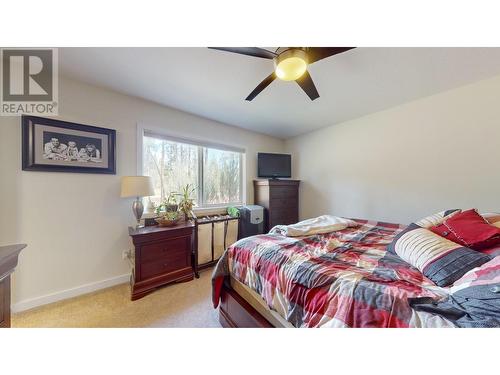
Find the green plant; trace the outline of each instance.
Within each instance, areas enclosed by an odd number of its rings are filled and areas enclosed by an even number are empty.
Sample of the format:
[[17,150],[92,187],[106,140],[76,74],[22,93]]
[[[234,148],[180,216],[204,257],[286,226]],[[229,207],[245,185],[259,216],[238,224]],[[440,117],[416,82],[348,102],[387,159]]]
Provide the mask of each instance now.
[[155,211],[157,215],[161,215],[164,211],[165,216],[169,213],[177,213],[178,209],[176,202],[176,193],[170,193],[159,205],[155,206]]
[[228,214],[232,217],[239,217],[240,215],[240,214],[239,210],[235,207],[229,206],[227,209]]
[[194,204],[194,199],[190,196],[195,192],[196,188],[190,184],[188,184],[182,188],[180,192],[175,193],[175,195],[180,197],[180,200],[178,204],[179,209],[188,217],[190,214],[193,208]]
[[172,221],[177,219],[179,215],[178,211],[167,211],[166,213],[165,211],[164,219]]

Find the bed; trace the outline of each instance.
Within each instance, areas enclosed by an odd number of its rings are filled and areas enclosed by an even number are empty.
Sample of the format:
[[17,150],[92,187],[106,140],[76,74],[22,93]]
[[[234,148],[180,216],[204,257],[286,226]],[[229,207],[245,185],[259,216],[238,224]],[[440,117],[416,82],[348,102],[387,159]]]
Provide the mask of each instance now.
[[213,307],[219,306],[219,322],[224,327],[455,327],[453,323],[444,316],[410,306],[410,300],[440,301],[449,296],[451,288],[439,287],[415,268],[396,255],[387,251],[387,247],[406,226],[397,224],[355,219],[356,226],[332,232],[303,237],[293,238],[277,234],[258,235],[241,240],[228,248],[214,271],[213,282]]

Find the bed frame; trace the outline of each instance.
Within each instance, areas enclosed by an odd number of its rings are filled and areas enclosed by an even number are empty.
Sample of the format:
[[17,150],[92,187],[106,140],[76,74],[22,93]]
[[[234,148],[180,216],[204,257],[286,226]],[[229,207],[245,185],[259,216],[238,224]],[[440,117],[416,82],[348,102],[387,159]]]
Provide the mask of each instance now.
[[231,287],[224,284],[221,291],[221,297],[219,309],[219,323],[225,328],[274,328],[268,320],[267,320],[235,291]]

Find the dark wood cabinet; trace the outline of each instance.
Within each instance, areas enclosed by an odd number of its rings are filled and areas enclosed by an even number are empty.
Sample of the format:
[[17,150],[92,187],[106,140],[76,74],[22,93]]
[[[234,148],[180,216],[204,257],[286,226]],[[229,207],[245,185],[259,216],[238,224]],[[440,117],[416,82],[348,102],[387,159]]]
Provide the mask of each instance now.
[[265,230],[266,232],[276,225],[286,225],[298,222],[299,218],[299,187],[300,181],[296,180],[254,180],[254,204],[265,207]]
[[19,253],[27,245],[21,244],[23,245],[15,245],[0,247],[0,328],[10,328],[11,302],[11,293],[10,289],[11,285],[10,279],[12,273],[17,265]]
[[0,328],[10,327],[10,275],[0,281]]
[[129,227],[129,233],[135,247],[132,259],[131,292],[131,299],[135,300],[140,298],[159,287],[171,283],[192,280],[196,272],[196,254],[194,244],[194,223],[187,221],[171,227],[148,227],[136,229]]

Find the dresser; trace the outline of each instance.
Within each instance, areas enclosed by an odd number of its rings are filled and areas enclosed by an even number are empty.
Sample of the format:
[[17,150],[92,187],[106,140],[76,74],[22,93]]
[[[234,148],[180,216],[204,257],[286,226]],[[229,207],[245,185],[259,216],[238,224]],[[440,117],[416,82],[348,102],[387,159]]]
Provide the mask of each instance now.
[[132,268],[131,281],[131,300],[137,300],[159,287],[171,283],[192,280],[196,272],[196,253],[194,244],[195,238],[195,224],[191,221],[186,221],[171,227],[163,227],[153,226],[136,229],[129,227],[129,233],[134,245],[134,251],[131,258]]
[[10,328],[11,303],[10,280],[12,273],[17,265],[19,253],[27,246],[22,244],[20,245],[13,245],[0,247],[0,328]]
[[299,210],[299,180],[288,180],[270,179],[268,180],[254,180],[254,203],[264,207],[265,215],[264,224],[266,233],[276,225],[286,225],[298,222],[299,218],[298,212]]

